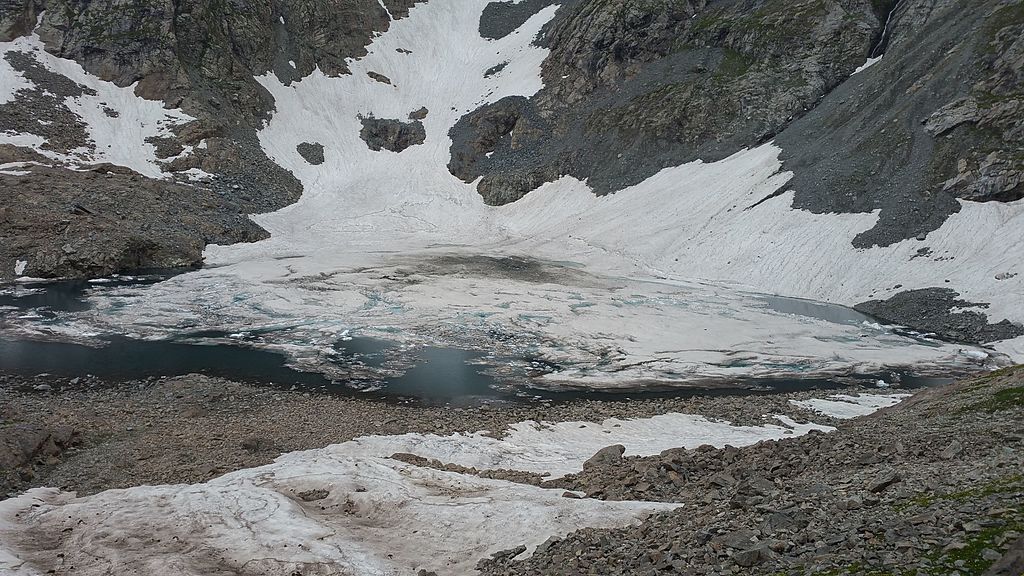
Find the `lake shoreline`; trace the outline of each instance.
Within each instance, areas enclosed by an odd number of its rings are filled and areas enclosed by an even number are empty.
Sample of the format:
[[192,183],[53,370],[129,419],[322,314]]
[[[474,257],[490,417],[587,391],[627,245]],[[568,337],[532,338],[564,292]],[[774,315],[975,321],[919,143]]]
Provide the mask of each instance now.
[[[269,463],[281,453],[318,448],[364,435],[387,435],[414,432],[444,435],[485,430],[499,434],[511,424],[527,420],[599,422],[607,418],[640,418],[675,412],[690,413],[743,425],[773,424],[772,414],[788,415],[800,421],[835,424],[833,419],[798,408],[789,401],[853,392],[886,393],[902,389],[853,388],[772,393],[662,397],[611,401],[582,399],[558,403],[488,403],[472,406],[430,406],[283,389],[194,374],[117,383],[83,377],[62,387],[45,377],[0,376],[0,447],[11,462],[18,462],[1,481],[0,493],[10,496],[32,487],[53,486],[85,494],[144,484],[192,483],[204,481],[227,472]],[[10,448],[32,445],[28,450]]]

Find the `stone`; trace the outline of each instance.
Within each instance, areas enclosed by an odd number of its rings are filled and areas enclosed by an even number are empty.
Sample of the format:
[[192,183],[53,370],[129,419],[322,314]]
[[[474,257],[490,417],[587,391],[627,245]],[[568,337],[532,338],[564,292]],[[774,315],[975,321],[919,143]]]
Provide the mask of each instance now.
[[330,493],[328,490],[322,489],[313,489],[296,494],[300,499],[306,502],[311,502],[321,500],[328,497]]
[[940,457],[944,460],[950,460],[959,455],[963,452],[963,445],[958,440],[954,440],[940,453]]
[[733,555],[733,559],[739,566],[746,567],[751,567],[761,563],[764,557],[762,550],[758,548],[747,550],[742,550],[737,552]]
[[590,468],[601,467],[615,465],[621,462],[625,449],[622,444],[610,446],[603,448],[596,453],[583,464],[583,469],[586,470]]
[[380,119],[370,116],[360,118],[362,125],[360,136],[370,149],[375,151],[386,150],[393,152],[400,152],[412,146],[421,144],[425,141],[426,133],[424,125],[418,120],[410,122],[404,122],[394,119]]
[[899,473],[894,469],[889,468],[880,472],[870,481],[866,485],[867,490],[874,493],[879,493],[883,491],[887,488],[900,481],[901,478]]
[[1002,557],[997,560],[983,576],[1019,576],[1024,573],[1024,538],[1020,538],[1013,543]]

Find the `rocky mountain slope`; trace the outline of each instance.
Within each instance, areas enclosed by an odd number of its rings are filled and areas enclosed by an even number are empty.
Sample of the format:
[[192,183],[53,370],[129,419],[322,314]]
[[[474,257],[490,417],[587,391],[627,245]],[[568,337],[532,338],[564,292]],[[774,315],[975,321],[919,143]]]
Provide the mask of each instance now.
[[[48,171],[23,165],[17,181],[2,173],[5,190],[15,190],[23,179],[34,184],[3,200],[8,207],[23,201],[49,206],[32,214],[18,214],[20,224],[38,232],[27,238],[16,228],[3,228],[3,237],[17,240],[6,244],[0,259],[22,258],[29,263],[24,273],[35,277],[98,276],[139,268],[199,266],[205,244],[250,240],[261,237],[241,215],[275,210],[295,201],[303,189],[293,175],[268,158],[256,140],[255,132],[274,110],[274,101],[253,77],[271,73],[289,82],[318,69],[330,74],[347,74],[346,59],[361,56],[373,34],[387,29],[392,17],[401,18],[415,2],[402,0],[323,2],[256,2],[229,7],[220,3],[164,1],[60,2],[11,0],[0,3],[0,43],[36,34],[48,54],[78,62],[88,74],[131,90],[135,95],[184,112],[192,119],[172,127],[163,134],[150,136],[163,177],[192,188],[165,192],[166,185],[151,177],[134,180],[146,193],[131,201],[113,191],[99,202],[80,196],[75,174],[52,175],[69,163],[61,160]],[[0,105],[0,132],[36,135],[46,140],[45,147],[61,153],[92,147],[85,120],[69,108],[67,100],[91,90],[41,66],[33,56],[11,51],[2,56],[31,83]],[[97,224],[80,233],[62,222],[75,216],[68,207],[77,203],[107,219],[127,220],[105,210],[111,200],[140,213],[125,229]],[[58,245],[95,242],[106,244],[101,250],[77,250],[64,259],[37,252]],[[201,224],[181,227],[175,214],[152,208],[147,196],[160,195],[173,212],[194,216]],[[226,218],[230,229],[226,235],[203,231]],[[20,162],[28,151],[11,151],[0,163]],[[184,175],[191,170],[206,175],[199,184]],[[110,250],[122,255],[110,259]],[[4,264],[3,277],[12,265]],[[142,226],[144,234],[130,229]]]
[[[475,32],[494,47],[518,39],[526,22],[547,18],[527,43],[542,56],[539,89],[493,99],[494,87],[467,110],[424,106],[385,70],[361,69],[374,41],[405,20],[418,4],[407,0],[322,0],[245,2],[237,4],[128,0],[74,3],[43,0],[5,1],[0,7],[0,63],[6,88],[0,92],[0,143],[6,146],[0,170],[6,215],[0,219],[0,278],[103,275],[141,267],[199,266],[206,246],[267,237],[243,216],[280,209],[328,185],[330,195],[367,189],[359,179],[334,180],[326,174],[347,174],[345,138],[303,139],[300,125],[342,126],[330,103],[292,117],[289,149],[275,149],[285,129],[269,127],[297,102],[284,102],[322,79],[342,79],[358,69],[361,82],[415,103],[397,115],[360,109],[358,135],[370,151],[406,158],[435,143],[431,125],[446,122],[447,157],[430,159],[478,191],[483,204],[521,206],[543,186],[578,180],[599,197],[664,186],[652,179],[693,161],[706,163],[729,158],[744,148],[777,146],[781,171],[731,198],[724,184],[661,213],[663,228],[677,218],[681,245],[656,255],[640,241],[616,238],[607,252],[632,255],[651,273],[747,283],[757,290],[857,305],[874,315],[953,339],[984,344],[1021,337],[1024,331],[1007,295],[1020,289],[1023,271],[996,246],[1016,246],[1018,208],[1024,189],[1021,106],[1024,12],[1018,0],[799,0],[647,0],[627,4],[597,0],[493,2],[483,7]],[[821,216],[817,230],[835,230],[816,257],[835,258],[834,277],[807,284],[792,271],[816,258],[793,248],[806,215]],[[127,177],[143,193],[129,196],[115,186],[98,195],[71,172],[105,163],[124,166],[137,173],[109,176],[110,183]],[[525,79],[522,48],[479,71],[488,82],[506,88]],[[779,245],[758,254],[743,220],[749,216],[784,228],[760,232]],[[408,45],[430,40],[431,27],[389,50],[395,57],[411,54]],[[623,199],[622,218],[641,219],[651,206]],[[454,216],[474,220],[497,213],[462,203]],[[593,248],[608,231],[600,221],[582,242]],[[550,207],[518,208],[527,222]],[[682,220],[706,207],[700,224]],[[388,214],[407,198],[396,190]],[[839,272],[856,260],[854,278]],[[986,227],[988,235],[964,230]]]
[[[638,183],[663,168],[696,159],[715,160],[774,137],[784,150],[785,168],[793,171],[794,207],[819,213],[883,211],[877,226],[854,239],[855,246],[887,245],[934,231],[959,207],[956,198],[978,201],[1013,201],[1024,197],[1024,166],[1020,151],[1024,16],[1019,2],[964,2],[923,0],[774,2],[749,0],[734,2],[567,3],[538,41],[552,50],[544,66],[545,88],[529,101],[510,97],[467,115],[453,131],[452,172],[468,181],[483,177],[477,188],[488,203],[512,202],[537,186],[567,173],[585,180],[601,195]],[[878,65],[858,77],[849,77],[869,59]]]
[[1022,472],[1022,368],[1018,368],[924,392],[899,405],[842,425],[835,436],[816,434],[743,448],[670,450],[652,458],[622,457],[620,447],[609,447],[587,462],[582,472],[559,481],[557,485],[601,499],[646,499],[686,503],[681,509],[654,517],[637,526],[613,530],[582,530],[565,538],[552,538],[527,560],[511,560],[519,551],[512,550],[480,563],[481,572],[488,575],[595,574],[762,574],[766,575],[957,574],[1015,576],[1024,571],[1024,479]]

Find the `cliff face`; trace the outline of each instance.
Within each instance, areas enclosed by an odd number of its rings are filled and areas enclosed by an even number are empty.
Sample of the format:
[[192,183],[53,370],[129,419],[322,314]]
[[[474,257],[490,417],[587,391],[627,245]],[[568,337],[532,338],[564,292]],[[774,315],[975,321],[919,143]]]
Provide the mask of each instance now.
[[977,202],[1018,200],[1024,195],[1024,158],[1020,153],[1024,117],[1022,113],[1021,55],[1024,9],[1019,2],[992,2],[966,3],[954,1],[903,0],[893,13],[889,41],[881,61],[841,85],[809,113],[779,135],[777,140],[785,152],[786,167],[795,173],[790,185],[796,192],[794,207],[815,212],[863,212],[881,210],[878,225],[853,239],[856,247],[887,246],[906,238],[925,238],[961,208],[958,199]]
[[[868,0],[782,2],[759,0],[727,2],[649,0],[631,3],[580,1],[565,5],[539,41],[552,50],[544,66],[545,89],[528,103],[500,102],[472,114],[453,130],[452,172],[467,181],[484,176],[479,191],[489,203],[499,204],[519,198],[537,184],[566,173],[587,181],[601,195],[644,180],[662,168],[697,159],[716,160],[772,137],[795,117],[801,116],[861,64],[880,37],[884,18]],[[484,117],[503,116],[504,139],[496,140],[473,129]]]
[[[959,209],[956,198],[974,201],[1013,201],[1024,196],[1021,95],[1023,11],[1020,2],[939,0],[775,2],[771,0],[606,2],[581,0],[566,4],[538,42],[552,49],[544,67],[545,88],[531,100],[507,99],[471,112],[453,130],[451,172],[468,182],[482,177],[477,189],[489,204],[513,202],[540,184],[568,174],[585,180],[601,195],[642,181],[662,168],[697,159],[714,160],[773,138],[785,149],[786,168],[794,171],[795,207],[819,213],[882,211],[880,224],[854,240],[857,247],[883,246],[930,233]],[[867,61],[874,65],[851,77]]]
[[[512,203],[540,185],[567,174],[586,181],[598,195],[612,193],[646,179],[664,168],[695,160],[714,161],[771,139],[780,145],[795,195],[792,207],[817,213],[881,211],[878,225],[854,239],[855,247],[887,246],[904,239],[927,237],[966,201],[1014,201],[1024,196],[1022,81],[1024,74],[1024,8],[1016,1],[906,0],[645,0],[626,3],[603,0],[565,0],[534,42],[551,50],[543,64],[544,88],[531,98],[509,97],[468,112],[451,130],[450,173],[476,186],[487,204]],[[247,0],[200,2],[194,0],[0,1],[0,43],[36,33],[46,52],[78,63],[88,72],[189,117],[146,141],[154,146],[161,175],[210,190],[218,211],[267,212],[294,202],[303,191],[298,179],[269,158],[257,139],[257,131],[274,112],[275,100],[254,77],[271,74],[287,84],[314,74],[349,74],[347,59],[362,57],[373,37],[408,15],[414,0]],[[11,52],[2,57],[34,84],[0,106],[0,129],[45,138],[45,146],[65,154],[91,145],[82,122],[65,100],[88,89],[36,64],[30,54]],[[553,1],[547,0],[489,3],[479,22],[482,37],[501,40]],[[398,150],[418,142],[418,132],[402,143],[383,147]],[[497,79],[508,71],[501,64],[486,72]],[[210,176],[198,185],[189,177],[197,172]],[[48,186],[60,189],[63,180],[54,177]]]

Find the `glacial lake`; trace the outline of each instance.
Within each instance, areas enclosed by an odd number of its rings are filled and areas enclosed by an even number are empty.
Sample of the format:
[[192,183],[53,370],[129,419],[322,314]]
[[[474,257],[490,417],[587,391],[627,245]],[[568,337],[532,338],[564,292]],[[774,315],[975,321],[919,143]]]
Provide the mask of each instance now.
[[[171,340],[141,340],[118,336],[94,337],[88,344],[5,337],[0,331],[0,373],[23,376],[49,375],[60,381],[91,374],[113,385],[122,382],[195,373],[281,388],[435,405],[469,405],[508,402],[561,402],[584,398],[609,400],[730,394],[758,394],[812,389],[835,390],[853,385],[874,386],[877,381],[898,382],[903,389],[942,384],[949,379],[916,376],[898,371],[838,378],[747,378],[698,387],[651,387],[618,392],[581,390],[555,391],[536,388],[534,378],[559,369],[539,359],[503,357],[480,350],[429,346],[409,348],[385,340],[363,337],[343,338],[334,343],[331,359],[333,377],[294,368],[283,353],[229,339],[229,334],[212,331],[191,331]],[[38,286],[11,287],[0,293],[0,306],[42,316],[56,312],[88,310],[87,290],[97,284],[85,282],[61,282]],[[842,323],[873,321],[870,317],[840,306],[778,297],[765,297],[770,308]],[[113,280],[104,284],[118,283],[131,284],[155,282],[166,276],[157,275]]]

